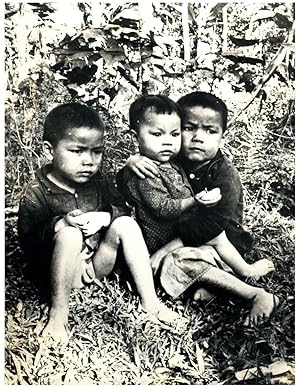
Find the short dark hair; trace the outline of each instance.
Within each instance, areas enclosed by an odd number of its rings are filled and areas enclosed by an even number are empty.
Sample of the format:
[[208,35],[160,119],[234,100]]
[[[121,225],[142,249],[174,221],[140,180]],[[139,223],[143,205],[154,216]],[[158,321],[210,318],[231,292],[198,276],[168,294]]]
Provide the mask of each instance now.
[[227,124],[228,110],[226,105],[224,101],[212,94],[205,92],[196,91],[188,94],[180,98],[177,103],[181,107],[184,116],[184,109],[189,107],[200,106],[206,108],[210,108],[220,113],[222,117],[222,121],[223,131],[227,130]]
[[131,105],[129,111],[129,118],[130,128],[138,132],[139,127],[145,118],[144,117],[146,110],[150,108],[154,113],[159,114],[168,114],[177,113],[181,120],[183,115],[181,109],[178,104],[165,95],[143,95],[134,101]]
[[94,108],[78,103],[66,103],[56,107],[49,112],[45,119],[44,128],[43,140],[50,142],[54,147],[65,135],[67,130],[71,128],[76,128],[83,127],[100,129],[98,130],[104,132],[105,126],[100,116]]

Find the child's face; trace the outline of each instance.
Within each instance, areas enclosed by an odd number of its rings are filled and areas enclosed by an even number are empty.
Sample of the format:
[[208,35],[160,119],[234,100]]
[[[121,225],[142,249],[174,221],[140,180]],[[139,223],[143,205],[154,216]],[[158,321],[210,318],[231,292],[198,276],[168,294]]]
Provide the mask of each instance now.
[[183,119],[182,144],[181,154],[196,165],[201,165],[212,159],[216,154],[220,146],[223,135],[222,117],[220,113],[210,108],[205,108],[201,106],[196,106],[192,107],[188,107],[184,109],[185,114],[185,118]]
[[149,110],[145,111],[144,119],[140,125],[137,135],[139,145],[139,149],[141,154],[159,162],[167,162],[179,153],[181,145],[181,119],[176,113],[168,114],[158,114]]
[[53,169],[52,173],[57,179],[63,183],[71,185],[78,184],[82,184],[87,182],[95,175],[99,168],[102,159],[103,147],[103,131],[93,128],[79,127],[81,128],[71,128],[66,131],[66,135],[61,139],[55,147],[51,146],[52,161]]

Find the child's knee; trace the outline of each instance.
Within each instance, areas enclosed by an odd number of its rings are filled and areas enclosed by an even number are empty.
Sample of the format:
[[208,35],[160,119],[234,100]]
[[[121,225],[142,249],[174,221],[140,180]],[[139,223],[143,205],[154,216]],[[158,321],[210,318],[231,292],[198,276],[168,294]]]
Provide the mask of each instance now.
[[113,221],[109,228],[109,232],[111,232],[120,238],[130,235],[132,238],[132,235],[138,233],[136,232],[140,232],[140,228],[136,221],[132,218],[127,216],[123,216],[118,218]]
[[62,243],[66,245],[71,244],[75,246],[77,246],[81,248],[83,240],[82,232],[77,228],[70,226],[66,226],[58,231],[54,236],[53,241],[54,239],[54,243]]

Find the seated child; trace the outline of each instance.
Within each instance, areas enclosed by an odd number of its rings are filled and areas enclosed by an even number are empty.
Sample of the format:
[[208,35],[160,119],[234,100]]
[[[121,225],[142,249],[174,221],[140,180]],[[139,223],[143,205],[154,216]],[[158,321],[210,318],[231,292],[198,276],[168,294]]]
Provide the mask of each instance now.
[[[141,178],[128,169],[124,171],[123,185],[127,187],[127,192],[136,208],[137,220],[141,226],[149,249],[151,254],[176,237],[183,239],[179,245],[198,246],[204,244],[212,245],[223,261],[229,265],[238,275],[247,277],[252,276],[257,278],[266,274],[274,269],[272,261],[262,260],[251,265],[245,262],[239,253],[226,236],[224,228],[217,220],[214,225],[211,221],[210,214],[214,215],[214,209],[222,203],[224,187],[227,191],[231,184],[226,183],[227,176],[222,177],[220,183],[214,183],[209,172],[210,182],[197,187],[198,192],[195,197],[183,170],[174,160],[180,150],[181,144],[181,108],[165,96],[146,95],[136,100],[130,107],[130,127],[136,132],[141,156],[147,157],[146,161],[151,164],[151,160],[155,161],[154,165],[157,174]],[[200,140],[194,144],[190,139],[194,139],[193,130],[198,124],[196,115],[198,107],[191,109],[191,114],[188,121],[184,115],[183,142],[191,156],[186,165],[198,169],[209,164],[214,157],[219,163],[220,157],[219,145],[223,135],[223,119],[220,113],[210,109],[200,113],[204,118],[196,132]],[[207,188],[212,189],[216,187],[221,188],[222,200],[216,188],[212,191],[215,195],[210,199]],[[219,208],[221,215],[231,214],[227,207],[222,211],[222,204]],[[225,193],[225,205],[231,195]],[[213,168],[217,168],[218,164],[212,164]],[[234,194],[235,200],[238,194]]]
[[56,107],[47,115],[44,126],[43,145],[44,154],[51,162],[38,170],[36,179],[29,185],[20,201],[18,220],[18,229],[21,245],[28,257],[31,275],[36,282],[50,292],[50,307],[48,321],[42,335],[49,335],[54,339],[66,341],[68,337],[68,329],[69,299],[71,290],[92,282],[95,277],[99,279],[110,274],[114,267],[118,248],[122,247],[125,261],[131,273],[145,311],[156,316],[159,320],[169,322],[178,320],[179,316],[160,302],[156,296],[149,256],[142,234],[138,225],[128,214],[123,202],[115,193],[113,188],[99,173],[103,151],[104,123],[94,109],[78,103],[68,103]]

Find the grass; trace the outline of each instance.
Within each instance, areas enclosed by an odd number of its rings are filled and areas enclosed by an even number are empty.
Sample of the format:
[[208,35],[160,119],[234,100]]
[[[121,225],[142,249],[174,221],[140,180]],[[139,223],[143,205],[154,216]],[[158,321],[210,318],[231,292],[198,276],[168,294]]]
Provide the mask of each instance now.
[[[204,375],[197,365],[195,345],[192,339],[192,332],[181,335],[139,318],[137,297],[131,293],[127,285],[123,285],[115,278],[105,280],[99,285],[94,284],[84,289],[73,291],[70,301],[70,328],[73,335],[68,346],[61,349],[54,345],[43,345],[39,340],[39,334],[46,322],[47,306],[39,301],[38,295],[31,285],[20,276],[22,255],[16,250],[8,254],[7,268],[6,345],[6,383],[13,384],[76,384],[157,384],[162,383],[175,384],[202,383],[218,380],[212,365]],[[203,320],[200,315],[194,326],[200,325]],[[187,309],[177,302],[176,307],[182,311]],[[170,368],[171,358],[174,367]]]
[[[187,331],[182,334],[142,319],[138,310],[138,299],[128,284],[113,277],[80,290],[73,291],[71,296],[69,322],[72,336],[67,346],[46,344],[38,337],[47,319],[47,305],[41,301],[36,290],[22,275],[22,254],[16,243],[16,217],[12,216],[6,219],[6,330],[5,353],[5,384],[47,385],[52,384],[107,384],[120,385],[143,384],[153,385],[190,384],[258,384],[293,383],[294,347],[294,301],[293,254],[286,251],[292,240],[291,233],[293,223],[277,216],[284,230],[277,224],[274,228],[262,227],[268,225],[261,214],[254,224],[254,231],[262,229],[263,236],[258,245],[259,255],[269,253],[275,261],[277,272],[263,278],[257,285],[265,286],[267,290],[277,294],[283,304],[277,315],[260,327],[244,328],[241,323],[248,309],[243,302],[221,297],[206,305],[196,304],[187,300],[174,302],[159,292],[162,299],[190,320]],[[289,370],[281,375],[263,374],[260,368],[276,362],[289,365]],[[238,381],[235,375],[239,370],[258,367],[255,377],[245,381]],[[264,218],[270,217],[265,212]]]
[[[32,285],[23,276],[24,261],[18,242],[16,227],[16,215],[17,205],[25,183],[43,159],[37,158],[41,136],[41,123],[55,96],[59,96],[63,102],[69,99],[57,85],[47,83],[36,97],[29,97],[12,112],[10,103],[7,111],[6,162],[6,208],[5,225],[6,229],[5,322],[5,383],[10,385],[97,384],[130,385],[135,384],[163,385],[198,384],[294,384],[295,343],[294,250],[294,219],[291,213],[284,217],[280,211],[283,205],[289,205],[286,200],[292,201],[292,178],[293,164],[286,157],[291,155],[292,146],[286,147],[281,156],[285,165],[280,162],[281,169],[272,166],[272,157],[282,152],[282,145],[271,144],[269,138],[258,139],[255,132],[239,127],[228,133],[227,150],[241,174],[246,189],[245,226],[254,234],[256,246],[246,259],[250,262],[266,256],[275,262],[275,272],[261,279],[256,285],[278,295],[282,304],[280,311],[262,326],[245,329],[242,325],[245,315],[249,309],[243,302],[225,296],[219,297],[207,305],[196,304],[186,299],[174,302],[158,291],[162,300],[189,319],[187,330],[183,335],[143,320],[138,311],[138,298],[127,283],[112,277],[82,290],[73,291],[70,300],[70,310],[69,323],[72,334],[69,344],[65,347],[43,343],[39,335],[46,321],[48,308]],[[128,131],[122,129],[122,119],[106,117],[107,126],[105,171],[115,172],[134,149]],[[23,111],[27,112],[26,103],[34,106],[29,123],[23,124]],[[271,183],[284,182],[285,194],[272,191]],[[247,378],[236,374],[246,369],[254,369],[254,375]],[[276,361],[277,365],[268,370],[263,369]],[[272,156],[266,154],[272,149]]]

